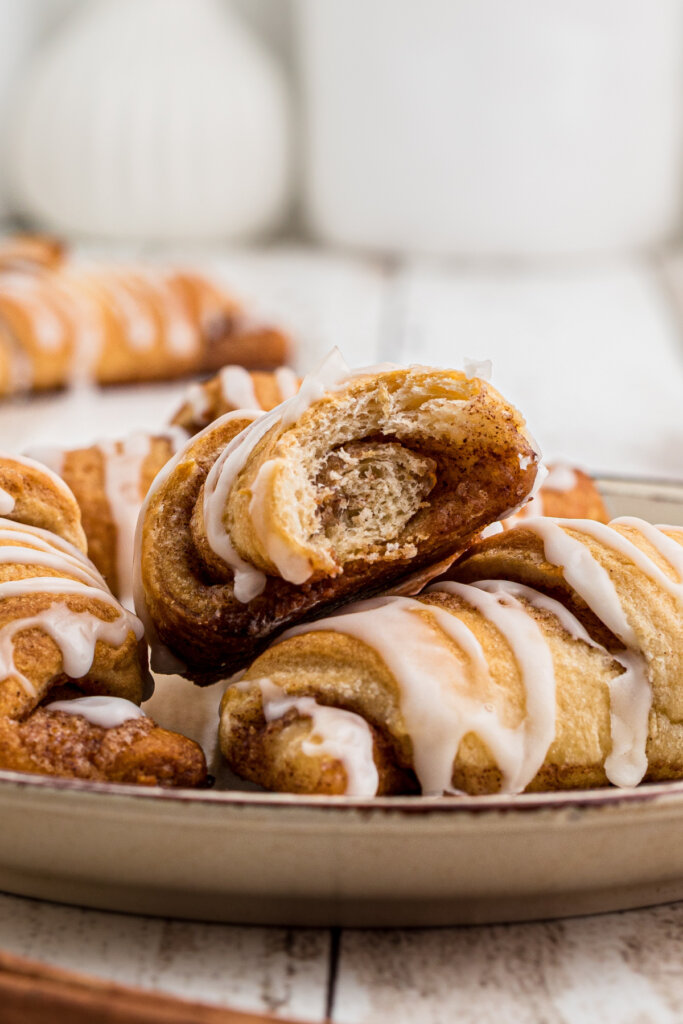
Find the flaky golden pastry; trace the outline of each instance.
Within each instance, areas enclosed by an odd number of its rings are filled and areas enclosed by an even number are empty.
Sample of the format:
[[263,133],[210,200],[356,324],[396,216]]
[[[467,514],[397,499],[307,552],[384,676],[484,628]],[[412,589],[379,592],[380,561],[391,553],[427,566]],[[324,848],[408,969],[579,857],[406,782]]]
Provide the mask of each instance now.
[[[286,626],[323,613],[357,596],[377,593],[465,549],[483,527],[522,502],[534,483],[538,456],[518,413],[484,382],[457,372],[417,367],[364,373],[351,377],[328,361],[318,374],[307,378],[297,396],[250,423],[243,413],[228,413],[191,442],[157,479],[139,523],[139,590],[135,603],[157,637],[155,667],[173,666],[203,684],[237,671]],[[173,662],[164,661],[162,647],[172,651]]]
[[173,268],[84,264],[72,260],[58,248],[36,239],[13,239],[0,246],[0,394],[53,388],[85,381],[106,384],[162,380],[215,370],[229,362],[252,368],[272,368],[286,361],[290,346],[285,334],[248,316],[240,303],[203,274]]
[[215,376],[204,382],[190,385],[184,402],[172,419],[172,424],[179,426],[191,434],[195,434],[226,413],[242,409],[268,411],[295,394],[301,382],[294,372],[285,366],[273,371],[249,371],[240,366],[229,365],[222,368]]
[[223,698],[220,731],[221,748],[234,771],[270,789],[371,796],[376,793],[513,792],[595,786],[683,778],[683,529],[654,527],[637,519],[621,519],[606,525],[584,520],[538,519],[483,542],[450,571],[456,579],[438,584],[416,599],[383,597],[345,609],[341,615],[293,629],[256,660]]
[[168,428],[166,433],[152,434],[137,432],[122,439],[97,442],[81,448],[65,449],[44,446],[30,450],[29,454],[45,464],[63,479],[77,500],[89,556],[104,578],[111,591],[131,609],[135,527],[141,506],[152,482],[159,471],[188,438],[181,428]]
[[90,779],[165,785],[197,785],[206,779],[206,766],[200,747],[184,737],[166,731],[144,716],[138,706],[151,689],[141,623],[114,599],[96,568],[85,556],[78,506],[63,482],[32,461],[0,456],[0,499],[11,518],[0,518],[0,768]]
[[549,472],[538,492],[515,514],[502,522],[503,529],[509,529],[531,516],[542,516],[591,519],[607,524],[609,517],[604,502],[595,482],[589,474],[577,467],[557,463],[548,465]]

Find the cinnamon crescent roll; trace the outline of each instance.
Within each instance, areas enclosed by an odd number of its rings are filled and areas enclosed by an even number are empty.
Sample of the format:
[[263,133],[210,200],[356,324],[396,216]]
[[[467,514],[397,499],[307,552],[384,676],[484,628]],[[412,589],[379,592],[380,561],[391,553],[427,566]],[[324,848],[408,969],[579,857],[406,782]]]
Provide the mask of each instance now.
[[242,409],[269,411],[282,402],[290,398],[297,392],[301,382],[293,370],[283,366],[271,372],[259,371],[249,371],[240,366],[229,365],[224,367],[213,377],[206,381],[189,385],[184,403],[172,418],[172,424],[180,426],[190,434],[196,434],[225,413]]
[[110,384],[171,379],[195,373],[210,372],[230,362],[252,368],[270,368],[285,363],[290,347],[288,338],[276,328],[252,320],[238,301],[203,275],[178,269],[152,267],[80,265],[60,252],[29,239],[0,244],[0,394],[46,389],[85,382]]
[[[533,486],[539,456],[521,417],[489,384],[456,371],[418,367],[362,372],[354,376],[333,355],[316,374],[306,377],[298,394],[267,414],[230,412],[193,439],[157,478],[139,520],[136,606],[153,636],[153,665],[160,670],[178,669],[201,685],[231,674],[251,661],[256,653],[288,625],[322,614],[354,598],[380,592],[464,550],[482,528],[523,502]],[[174,657],[164,660],[164,647]]]
[[[151,691],[140,620],[120,606],[87,556],[76,503],[63,483],[37,464],[11,457],[0,457],[0,496],[10,518],[0,518],[0,769],[92,779],[158,785],[197,785],[206,779],[206,766],[200,747],[186,738],[159,728],[138,706]],[[54,499],[50,519],[50,493]]]
[[482,543],[451,572],[459,579],[434,585],[418,598],[385,597],[354,605],[335,617],[296,627],[271,646],[223,696],[220,730],[221,748],[234,771],[270,789],[371,796],[377,793],[503,793],[604,785],[633,786],[644,780],[683,778],[683,530],[623,518],[606,525],[590,521],[536,519]]
[[100,441],[78,449],[62,449],[55,447],[34,447],[28,454],[47,466],[65,482],[78,503],[89,556],[116,597],[128,608],[133,608],[133,564],[135,529],[141,506],[152,482],[163,466],[187,440],[187,434],[181,428],[171,427],[156,435],[138,432],[119,440]]

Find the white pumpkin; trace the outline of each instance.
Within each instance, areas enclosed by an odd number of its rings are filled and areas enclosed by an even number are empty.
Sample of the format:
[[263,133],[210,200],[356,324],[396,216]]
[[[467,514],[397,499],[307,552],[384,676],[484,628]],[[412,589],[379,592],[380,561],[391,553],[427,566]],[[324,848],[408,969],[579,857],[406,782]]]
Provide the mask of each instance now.
[[286,213],[290,182],[290,113],[286,86],[276,64],[229,9],[215,0],[90,0],[41,53],[20,89],[10,141],[10,170],[15,204],[35,222],[55,232],[123,239],[243,239],[272,230]]

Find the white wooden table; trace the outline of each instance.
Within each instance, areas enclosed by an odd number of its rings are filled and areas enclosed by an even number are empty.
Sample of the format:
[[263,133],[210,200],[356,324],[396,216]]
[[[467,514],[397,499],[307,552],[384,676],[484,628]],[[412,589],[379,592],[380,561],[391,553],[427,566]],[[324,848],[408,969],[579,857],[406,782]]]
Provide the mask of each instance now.
[[[532,268],[477,268],[421,262],[396,265],[290,247],[220,255],[225,277],[263,312],[279,317],[301,339],[297,365],[304,370],[335,343],[352,365],[386,360],[461,365],[465,358],[493,361],[493,383],[521,408],[547,455],[569,459],[599,471],[683,479],[683,270],[673,256]],[[266,929],[125,917],[0,895],[0,948],[101,977],[213,1003],[320,1022],[326,1015],[343,1024],[382,1024],[386,1021],[576,1024],[665,1024],[683,1019],[683,904],[561,922],[408,932]],[[0,444],[11,451],[32,443],[84,441],[82,420],[70,418],[68,400],[53,396],[0,411]],[[148,391],[143,404],[133,391],[110,392],[97,399],[97,430],[100,436],[158,424],[173,409],[182,388],[175,385]]]

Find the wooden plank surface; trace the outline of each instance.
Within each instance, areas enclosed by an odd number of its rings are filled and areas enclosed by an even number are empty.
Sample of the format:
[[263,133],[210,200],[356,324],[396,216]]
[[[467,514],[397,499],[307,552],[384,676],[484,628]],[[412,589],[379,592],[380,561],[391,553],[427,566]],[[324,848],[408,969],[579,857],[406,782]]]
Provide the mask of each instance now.
[[418,1021],[423,1024],[593,1024],[674,1024],[683,1018],[683,903],[654,909],[555,922],[423,931],[366,932],[346,931],[341,939],[333,1017],[335,1024],[393,1024],[398,1021]]
[[162,991],[192,1000],[254,1012],[269,1012],[309,1021],[323,1020],[327,998],[329,951],[329,933],[324,930],[297,930],[244,927],[162,920],[72,908],[0,894],[0,948],[15,954],[124,984]]

